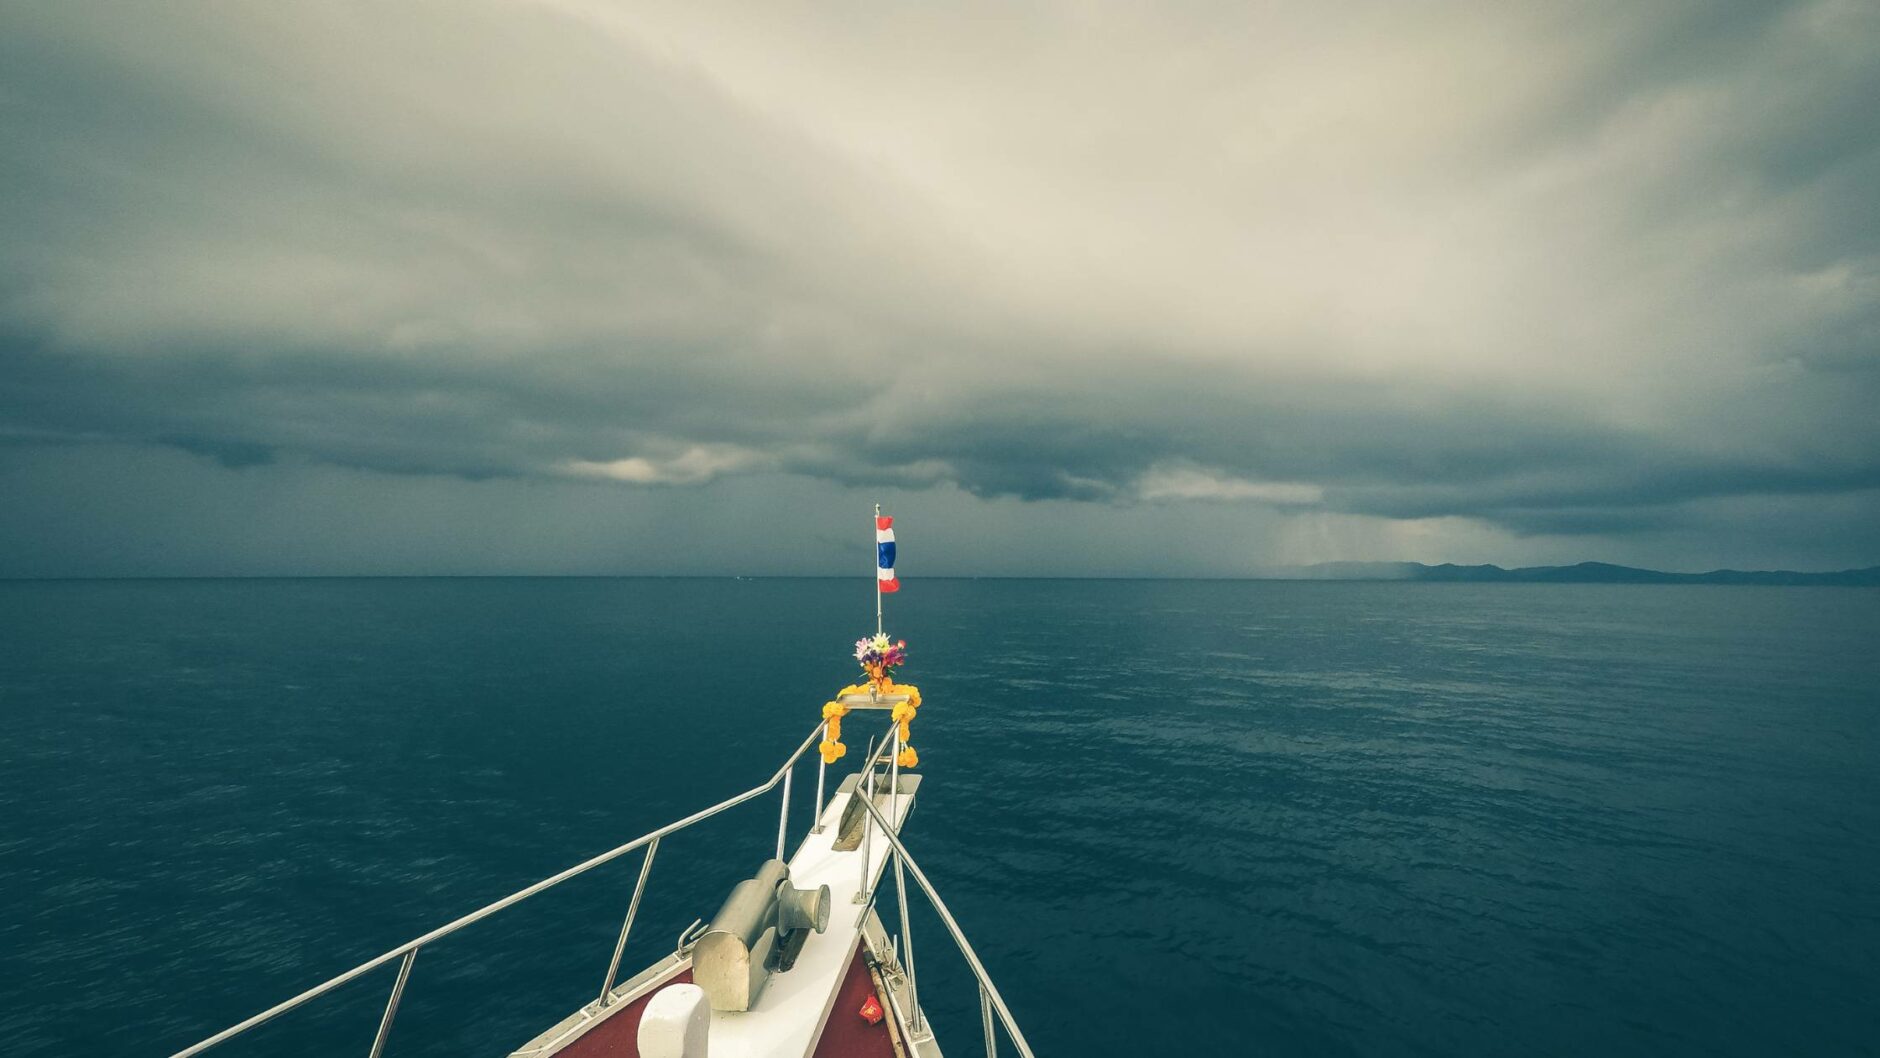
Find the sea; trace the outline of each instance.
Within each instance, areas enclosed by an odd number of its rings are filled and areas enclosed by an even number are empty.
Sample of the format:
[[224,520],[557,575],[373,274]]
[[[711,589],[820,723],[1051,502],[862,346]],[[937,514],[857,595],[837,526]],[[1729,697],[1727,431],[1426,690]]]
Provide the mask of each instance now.
[[[1880,1053],[1880,593],[1858,588],[908,578],[886,614],[925,700],[913,732],[926,782],[905,839],[991,973],[1037,1055],[1855,1055]],[[817,723],[822,702],[856,675],[852,642],[875,627],[870,581],[855,579],[307,579],[0,582],[0,1037],[11,1055],[165,1055],[504,894],[764,780]],[[387,1055],[503,1055],[598,994],[640,862],[630,854],[422,950],[388,1042]],[[781,803],[774,793],[663,842],[624,963],[649,964],[773,850]],[[365,1054],[394,981],[389,966],[214,1052],[232,1055]],[[921,998],[949,1055],[983,1054],[975,983],[927,904],[911,901]],[[814,755],[794,778],[791,842],[810,824]]]

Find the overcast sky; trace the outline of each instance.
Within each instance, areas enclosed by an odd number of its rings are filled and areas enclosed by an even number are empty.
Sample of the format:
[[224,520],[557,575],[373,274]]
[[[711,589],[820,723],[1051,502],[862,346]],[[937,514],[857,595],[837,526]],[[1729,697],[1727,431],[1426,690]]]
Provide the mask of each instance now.
[[910,3],[611,3],[598,0],[109,4],[82,0],[0,2],[0,576],[289,573],[866,573],[872,502],[899,515],[903,574],[1241,575],[1271,565],[1346,559],[1827,568],[1880,564],[1880,8],[1869,0],[1793,3]]

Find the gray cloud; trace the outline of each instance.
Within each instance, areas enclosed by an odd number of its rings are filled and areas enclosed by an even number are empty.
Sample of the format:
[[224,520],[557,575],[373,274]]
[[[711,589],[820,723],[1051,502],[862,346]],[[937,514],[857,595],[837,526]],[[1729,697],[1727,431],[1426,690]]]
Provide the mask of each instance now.
[[171,447],[245,474],[325,465],[354,472],[679,493],[733,477],[938,492],[984,507],[1012,500],[1239,511],[1281,557],[1287,525],[1311,526],[1427,523],[1465,547],[1503,536],[1667,540],[1733,554],[1732,531],[1767,542],[1769,504],[1847,519],[1835,555],[1869,547],[1880,463],[1880,219],[1868,201],[1880,180],[1880,15],[1864,4],[1475,6],[1117,9],[971,5],[831,17],[817,8],[478,3],[445,5],[187,4],[148,10],[13,4],[0,18],[0,433],[14,446]]

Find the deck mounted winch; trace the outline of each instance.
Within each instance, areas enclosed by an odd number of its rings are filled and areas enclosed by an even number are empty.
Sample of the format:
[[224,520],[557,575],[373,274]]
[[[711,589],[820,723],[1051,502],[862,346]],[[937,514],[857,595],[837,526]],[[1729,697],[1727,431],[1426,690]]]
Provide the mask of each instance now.
[[829,924],[830,890],[826,884],[812,890],[798,889],[788,883],[789,868],[782,860],[770,859],[761,866],[755,876],[736,885],[693,949],[693,981],[704,990],[714,1011],[745,1011],[751,1009],[772,972],[786,969],[809,932],[823,933]]

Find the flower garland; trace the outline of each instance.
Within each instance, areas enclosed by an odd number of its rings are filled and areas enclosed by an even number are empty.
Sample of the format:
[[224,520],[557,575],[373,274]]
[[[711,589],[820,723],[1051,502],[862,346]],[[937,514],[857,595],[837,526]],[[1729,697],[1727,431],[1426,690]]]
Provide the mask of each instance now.
[[846,686],[823,706],[822,715],[825,722],[825,734],[818,747],[825,764],[832,764],[847,752],[841,740],[841,723],[849,709],[841,700],[847,696],[868,694],[875,696],[898,693],[907,695],[906,701],[895,704],[891,718],[897,726],[902,748],[896,759],[897,766],[911,768],[918,764],[918,755],[910,742],[910,723],[916,716],[921,700],[918,688],[911,685],[895,685],[889,671],[905,663],[908,648],[904,640],[892,641],[884,634],[857,639],[854,655],[868,676],[868,683]]
[[832,700],[824,704],[822,714],[825,724],[824,738],[818,746],[825,764],[831,764],[846,753],[846,746],[841,741],[841,720],[847,713],[847,707],[838,700]]

